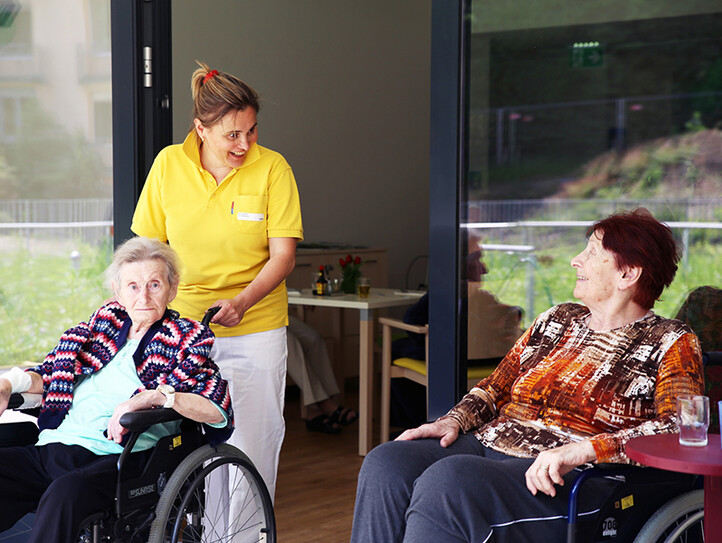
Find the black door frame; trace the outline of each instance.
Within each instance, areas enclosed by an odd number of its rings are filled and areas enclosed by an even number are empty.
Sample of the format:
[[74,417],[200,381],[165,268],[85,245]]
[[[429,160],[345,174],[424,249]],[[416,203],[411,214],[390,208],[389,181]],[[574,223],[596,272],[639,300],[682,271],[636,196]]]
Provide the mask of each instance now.
[[463,271],[464,240],[459,237],[459,224],[464,212],[460,201],[466,169],[466,111],[467,59],[470,0],[432,0],[431,90],[430,214],[429,251],[429,325],[428,400],[429,419],[433,420],[447,412],[466,391],[466,321],[462,314],[462,301],[466,294],[462,290],[460,278]]
[[171,0],[111,0],[112,82],[114,246],[133,236],[130,228],[133,212],[147,174],[157,153],[172,141],[171,46]]

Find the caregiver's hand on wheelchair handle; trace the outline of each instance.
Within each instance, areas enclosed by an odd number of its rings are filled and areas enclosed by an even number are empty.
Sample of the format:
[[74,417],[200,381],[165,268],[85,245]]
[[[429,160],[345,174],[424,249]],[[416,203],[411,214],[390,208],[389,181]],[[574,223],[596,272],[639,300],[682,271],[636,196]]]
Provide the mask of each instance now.
[[395,439],[398,441],[402,441],[429,438],[439,438],[441,447],[447,447],[457,440],[460,429],[459,425],[454,419],[448,418],[442,418],[431,423],[425,424],[413,429],[406,430]]
[[564,486],[563,476],[578,466],[597,459],[596,454],[590,441],[585,440],[580,442],[569,444],[542,452],[526,472],[525,476],[527,489],[534,495],[539,491],[552,497],[556,495],[555,485]]
[[247,308],[244,308],[237,298],[230,299],[223,299],[216,301],[212,306],[221,308],[212,319],[211,322],[225,327],[230,327],[235,326],[241,322]]

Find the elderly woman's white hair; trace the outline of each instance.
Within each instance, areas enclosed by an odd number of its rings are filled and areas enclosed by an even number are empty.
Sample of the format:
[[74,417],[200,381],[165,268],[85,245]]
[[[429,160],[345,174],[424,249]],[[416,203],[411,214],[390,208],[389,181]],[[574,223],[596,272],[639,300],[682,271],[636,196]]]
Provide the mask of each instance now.
[[105,270],[105,277],[106,285],[112,289],[112,283],[120,284],[120,271],[125,264],[155,260],[159,260],[165,265],[168,284],[176,287],[179,281],[180,260],[175,250],[168,245],[157,240],[144,237],[133,237],[122,244],[115,250],[112,264]]

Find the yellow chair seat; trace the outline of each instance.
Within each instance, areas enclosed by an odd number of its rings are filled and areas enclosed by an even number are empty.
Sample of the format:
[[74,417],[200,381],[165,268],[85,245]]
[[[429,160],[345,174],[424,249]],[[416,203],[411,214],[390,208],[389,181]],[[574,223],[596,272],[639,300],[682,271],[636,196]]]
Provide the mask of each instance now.
[[[393,360],[392,364],[401,367],[411,370],[423,375],[427,374],[426,364],[424,361],[408,358],[401,358]],[[467,376],[469,380],[475,380],[475,382],[487,377],[494,371],[495,366],[474,366],[467,369]]]
[[[405,323],[397,319],[383,317],[378,320],[382,327],[382,347],[381,414],[381,442],[387,441],[389,437],[390,421],[390,387],[392,378],[404,378],[409,379],[427,388],[427,370],[426,361],[403,357],[392,361],[391,354],[391,345],[393,338],[392,330],[402,330],[424,335],[426,355],[428,359],[428,325],[413,325]],[[467,369],[467,390],[473,387],[482,379],[489,376],[495,369],[495,365],[471,367]]]

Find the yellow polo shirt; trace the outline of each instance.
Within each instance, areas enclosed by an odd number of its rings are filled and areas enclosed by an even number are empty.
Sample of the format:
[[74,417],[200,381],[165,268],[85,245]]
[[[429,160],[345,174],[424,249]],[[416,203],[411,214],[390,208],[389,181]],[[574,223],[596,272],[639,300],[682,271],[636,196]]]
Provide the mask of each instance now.
[[[176,298],[171,306],[184,317],[200,320],[206,310],[218,300],[233,298],[255,278],[269,259],[269,237],[286,237],[304,239],[298,191],[292,169],[280,154],[256,144],[252,145],[242,166],[235,169],[218,185],[212,175],[202,168],[195,131],[191,132],[182,144],[168,146],[158,154],[150,171],[136,207],[131,228],[136,234],[168,242],[178,253],[182,261],[181,280]],[[287,324],[287,295],[284,281],[268,295],[247,311],[239,325],[232,328],[213,326],[215,334],[220,337],[236,336],[276,329]]]

